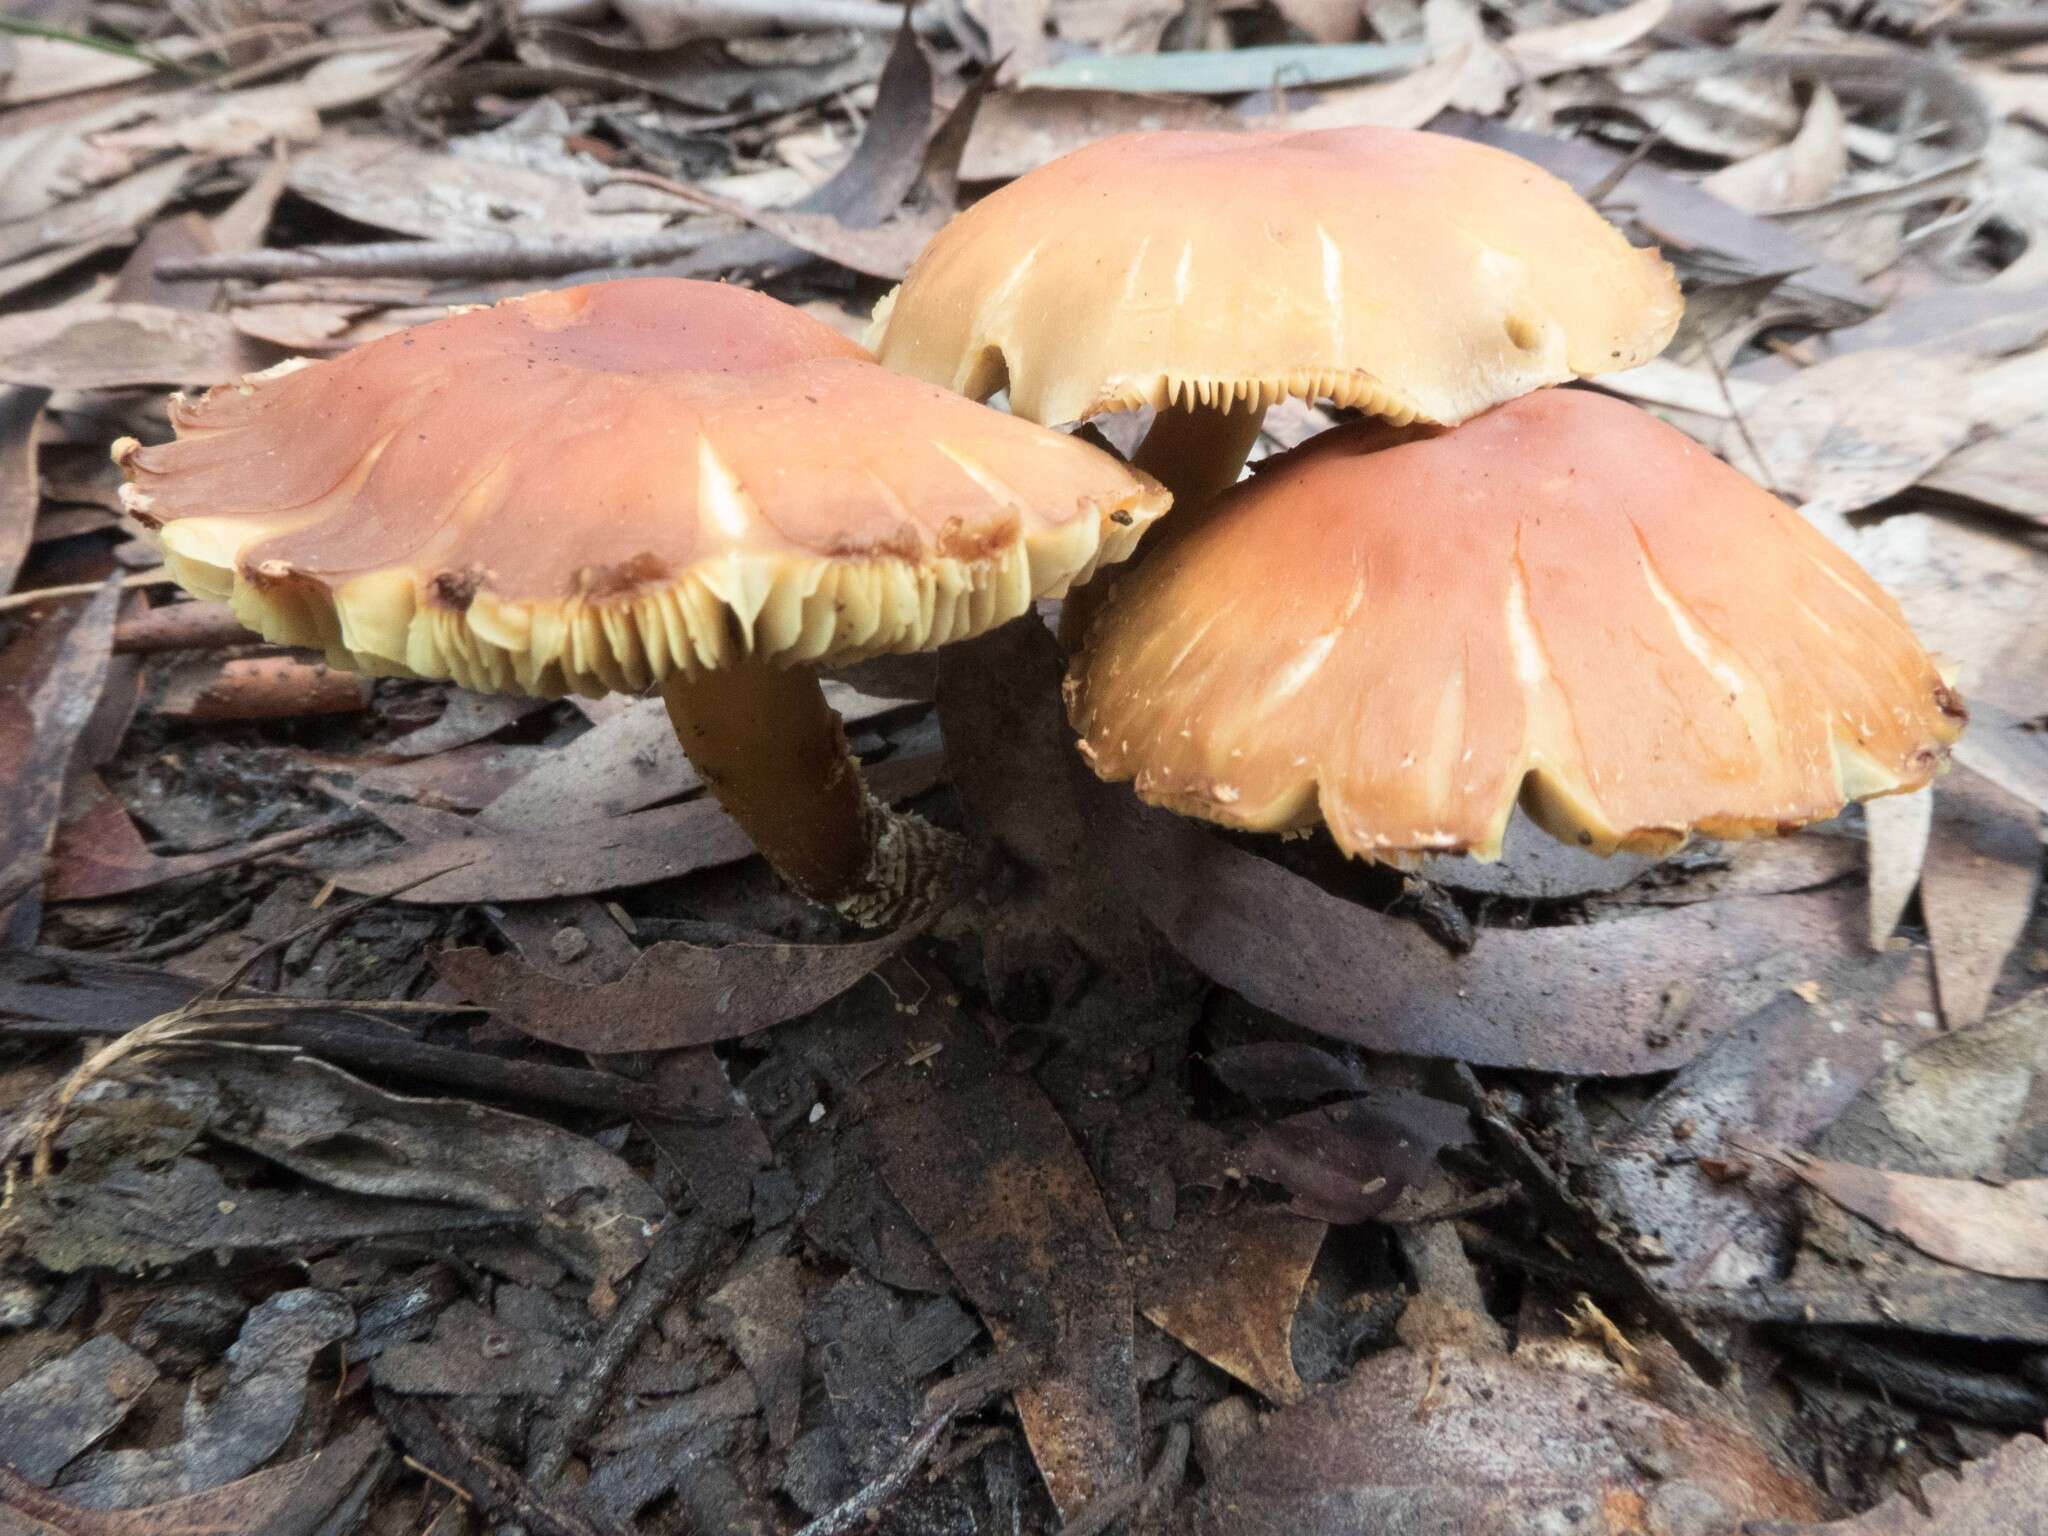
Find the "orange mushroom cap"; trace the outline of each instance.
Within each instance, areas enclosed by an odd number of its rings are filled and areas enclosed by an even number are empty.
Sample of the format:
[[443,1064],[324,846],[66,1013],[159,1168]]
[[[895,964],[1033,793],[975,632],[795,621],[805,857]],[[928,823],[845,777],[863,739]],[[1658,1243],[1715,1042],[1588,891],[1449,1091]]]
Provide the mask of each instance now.
[[116,445],[129,512],[160,533],[168,566],[191,591],[231,601],[243,622],[274,641],[323,648],[336,663],[368,672],[450,678],[472,688],[545,694],[643,688],[672,674],[745,660],[827,663],[934,646],[988,629],[1126,553],[1166,500],[1156,485],[1099,450],[878,368],[859,346],[792,308],[736,287],[668,279],[634,279],[527,296],[387,337],[330,362],[287,364],[173,405],[174,443]]
[[1522,158],[1444,134],[1368,127],[1296,133],[1156,132],[1111,137],[1029,173],[960,214],[931,241],[898,289],[879,307],[868,339],[885,365],[982,399],[1007,384],[1012,410],[1037,422],[1059,423],[1135,406],[1271,404],[1285,397],[1325,398],[1397,421],[1452,423],[1540,386],[1641,364],[1664,348],[1683,306],[1672,272],[1653,250],[1636,249],[1566,184]]
[[1132,782],[1142,799],[1238,828],[1271,831],[1325,824],[1346,852],[1394,863],[1445,851],[1495,857],[1516,801],[1558,838],[1599,850],[1668,851],[1694,831],[1725,838],[1780,831],[1836,814],[1847,800],[1918,788],[1938,771],[1966,716],[1888,594],[1795,512],[1651,414],[1587,390],[1525,396],[1451,431],[1368,423],[1338,428],[1273,461],[1134,570],[1119,574],[1068,678],[1069,712],[1097,774]]

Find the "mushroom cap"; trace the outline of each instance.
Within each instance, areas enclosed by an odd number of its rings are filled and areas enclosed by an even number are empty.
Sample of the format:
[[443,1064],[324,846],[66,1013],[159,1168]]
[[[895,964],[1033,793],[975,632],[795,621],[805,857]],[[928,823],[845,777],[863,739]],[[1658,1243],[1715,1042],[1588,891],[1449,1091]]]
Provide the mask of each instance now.
[[1326,824],[1346,853],[1396,863],[1446,851],[1495,858],[1517,799],[1555,837],[1600,851],[1668,852],[1694,831],[1721,838],[1773,833],[1836,814],[1847,800],[1918,788],[1935,775],[1966,716],[1888,594],[1798,514],[1651,414],[1589,391],[1558,389],[1518,399],[1453,430],[1360,423],[1326,432],[1227,493],[1112,588],[1067,679],[1069,713],[1096,772],[1178,812],[1261,832]]
[[1309,132],[1157,132],[1111,137],[1031,172],[961,213],[930,242],[898,289],[878,307],[868,340],[884,365],[982,399],[1007,384],[1013,412],[1053,424],[1112,410],[1196,403],[1270,405],[1285,397],[1324,398],[1396,421],[1456,422],[1537,387],[1644,363],[1665,347],[1683,306],[1671,268],[1652,250],[1636,248],[1563,182],[1523,158],[1444,134],[1366,127]]
[[984,631],[1126,554],[1167,499],[1155,484],[1098,449],[878,368],[860,346],[777,300],[726,285],[642,278],[530,295],[386,337],[330,362],[286,364],[172,406],[176,442],[116,445],[129,512],[160,534],[168,567],[194,593],[229,600],[244,623],[274,641],[323,649],[335,663],[371,673],[448,678],[475,689],[545,694],[641,689],[673,672],[753,661],[832,663],[933,647]]

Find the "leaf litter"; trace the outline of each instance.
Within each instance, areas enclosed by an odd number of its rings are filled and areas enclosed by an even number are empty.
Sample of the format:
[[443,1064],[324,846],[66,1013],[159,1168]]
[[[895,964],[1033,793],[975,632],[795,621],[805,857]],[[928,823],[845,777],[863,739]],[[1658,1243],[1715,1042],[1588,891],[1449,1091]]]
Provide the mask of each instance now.
[[[64,1531],[455,1529],[475,1511],[534,1530],[977,1530],[1475,1528],[2004,1531],[2043,1489],[2034,1373],[2048,1324],[2030,1239],[2048,1148],[2036,990],[2048,966],[2040,877],[2048,681],[2040,455],[2044,185],[2038,33],[1986,6],[1704,12],[1665,5],[1257,4],[1063,0],[1013,7],[827,4],[346,7],[239,31],[223,12],[69,0],[0,59],[0,763],[0,1146],[33,1149],[53,1093],[120,1040],[67,1106],[42,1167],[12,1159],[0,1200],[0,1427],[0,1522]],[[1786,842],[1600,864],[1515,834],[1501,867],[1437,861],[1403,880],[1161,819],[1076,774],[1049,632],[1026,622],[941,657],[938,685],[834,693],[875,783],[974,837],[988,878],[924,929],[853,940],[779,892],[674,749],[654,701],[551,705],[387,679],[324,711],[314,669],[225,625],[106,586],[149,559],[109,515],[106,440],[163,433],[156,397],[542,285],[642,268],[751,282],[852,329],[942,219],[998,183],[1115,131],[1431,125],[1528,155],[1675,261],[1693,301],[1687,335],[1657,364],[1605,380],[1771,481],[1871,568],[1950,663],[1975,715],[1953,773],[1924,795]],[[1329,419],[1276,412],[1282,441]]]

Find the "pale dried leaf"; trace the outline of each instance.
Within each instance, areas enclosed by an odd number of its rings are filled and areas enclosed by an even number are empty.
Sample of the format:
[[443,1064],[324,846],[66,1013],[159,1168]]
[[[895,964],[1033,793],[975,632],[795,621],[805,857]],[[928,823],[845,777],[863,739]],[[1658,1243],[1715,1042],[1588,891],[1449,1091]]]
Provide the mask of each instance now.
[[329,135],[321,145],[294,160],[289,172],[290,190],[339,214],[374,227],[432,240],[489,240],[525,234],[564,238],[653,232],[667,221],[657,213],[600,211],[598,197],[575,182],[530,169],[422,149],[395,138]]
[[1798,133],[1790,142],[1726,167],[1703,180],[1702,187],[1735,206],[1754,212],[1776,212],[1820,201],[1846,171],[1849,161],[1843,113],[1833,92],[1824,84],[1818,85]]
[[1984,1018],[2003,964],[2027,927],[2042,872],[2041,817],[2029,805],[1968,769],[1957,767],[1936,790],[1933,833],[1922,876],[1922,905],[1927,917],[1943,1018],[1953,1028],[1965,1027]]
[[[1968,365],[1958,359],[1901,350],[1858,354],[1822,363],[1774,386],[1724,432],[1717,447],[1726,459],[1823,522],[1872,505],[1911,486],[1968,440],[1973,426]],[[1883,390],[1872,389],[1872,378],[1883,378]]]
[[1944,1262],[1982,1273],[2017,1279],[2048,1280],[2048,1178],[2021,1179],[2003,1185],[1882,1170],[1794,1153],[1780,1154],[1786,1165],[1801,1179],[1838,1204]]
[[1864,808],[1868,837],[1869,939],[1872,949],[1885,949],[1919,881],[1932,825],[1934,789],[1930,786],[1912,793],[1884,797],[1868,802]]
[[1479,11],[1466,0],[1426,0],[1423,11],[1428,52],[1432,61],[1460,57],[1464,62],[1450,94],[1450,104],[1461,110],[1485,116],[1497,115],[1504,109],[1508,96],[1521,78],[1521,71],[1502,49],[1487,37]]
[[1538,79],[1607,61],[1642,40],[1665,20],[1671,9],[1671,0],[1635,0],[1630,4],[1605,13],[1518,32],[1504,43],[1505,52],[1532,77]]
[[1300,132],[1358,126],[1422,128],[1451,105],[1473,60],[1472,45],[1465,43],[1409,73],[1390,80],[1328,90],[1300,110],[1280,111],[1254,119],[1253,126]]
[[226,316],[136,303],[83,302],[0,317],[0,381],[56,389],[103,389],[145,385],[211,385],[229,382],[280,361],[280,354],[244,336]]

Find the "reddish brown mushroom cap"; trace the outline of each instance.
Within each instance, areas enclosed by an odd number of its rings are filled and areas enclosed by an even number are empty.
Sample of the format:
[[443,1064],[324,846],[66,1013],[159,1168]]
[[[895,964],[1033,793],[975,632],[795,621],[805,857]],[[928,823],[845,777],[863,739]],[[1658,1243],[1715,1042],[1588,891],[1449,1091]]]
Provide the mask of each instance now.
[[674,673],[749,661],[830,662],[937,645],[994,626],[1126,552],[1165,502],[1157,487],[1096,449],[879,369],[856,344],[776,300],[725,285],[642,278],[530,296],[388,337],[331,362],[285,366],[174,405],[175,443],[119,446],[131,512],[161,534],[169,566],[195,592],[231,600],[243,621],[274,640],[318,647],[359,670],[449,678],[474,688],[545,693],[643,688]]
[[1517,799],[1555,836],[1601,850],[1666,851],[1694,831],[1725,837],[1778,831],[1836,814],[1847,800],[1917,788],[1934,776],[1963,723],[1962,709],[1888,595],[1796,513],[1652,415],[1589,391],[1528,395],[1448,432],[1365,423],[1332,431],[1277,459],[1135,570],[1118,576],[1069,678],[1069,709],[1095,771],[1155,803],[1237,827],[1269,831],[1325,823],[1348,853],[1391,861],[1452,850],[1493,857]]

